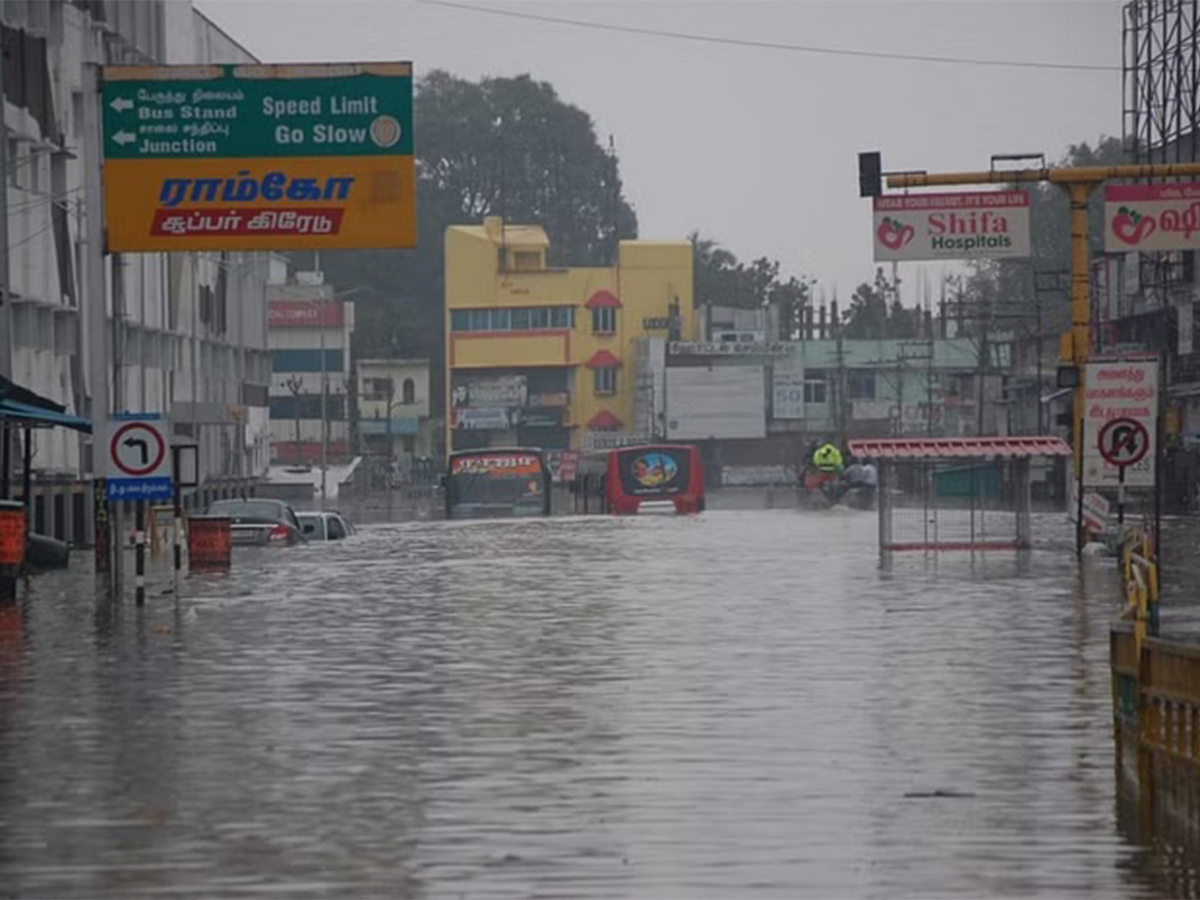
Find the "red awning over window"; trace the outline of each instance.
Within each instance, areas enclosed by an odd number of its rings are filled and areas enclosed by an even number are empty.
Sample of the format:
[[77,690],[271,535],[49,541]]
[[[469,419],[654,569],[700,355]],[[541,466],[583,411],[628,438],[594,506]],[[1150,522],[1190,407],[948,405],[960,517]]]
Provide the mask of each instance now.
[[606,308],[621,308],[622,304],[618,298],[607,290],[600,290],[593,294],[585,303],[585,307],[589,309]]
[[621,360],[607,349],[601,349],[596,352],[586,361],[585,365],[590,368],[596,369],[611,368],[618,368],[622,366]]
[[595,431],[616,431],[622,429],[622,423],[620,419],[608,410],[603,410],[590,419],[587,424],[589,429]]

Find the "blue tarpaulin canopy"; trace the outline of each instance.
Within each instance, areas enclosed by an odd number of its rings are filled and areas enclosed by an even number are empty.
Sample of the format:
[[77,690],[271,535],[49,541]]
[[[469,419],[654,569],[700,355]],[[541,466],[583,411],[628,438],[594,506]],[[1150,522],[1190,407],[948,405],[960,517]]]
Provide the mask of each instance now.
[[91,422],[81,417],[0,397],[0,418],[18,422],[21,426],[40,427],[61,426],[88,433],[92,430]]
[[67,413],[64,406],[0,376],[0,419],[18,422],[21,427],[43,427],[62,426],[89,433],[91,429],[90,421],[81,417]]

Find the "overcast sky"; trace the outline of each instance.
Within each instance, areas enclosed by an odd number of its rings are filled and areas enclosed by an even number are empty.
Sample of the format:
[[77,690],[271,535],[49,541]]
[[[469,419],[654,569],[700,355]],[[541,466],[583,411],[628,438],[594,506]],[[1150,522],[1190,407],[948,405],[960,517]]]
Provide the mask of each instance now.
[[[869,203],[857,196],[857,152],[882,150],[885,170],[950,171],[988,167],[991,154],[1042,151],[1053,161],[1071,144],[1121,132],[1121,4],[1117,2],[991,2],[892,0],[869,2],[736,2],[548,0],[521,4],[463,0],[467,5],[605,24],[753,41],[906,54],[1111,66],[1108,72],[887,60],[700,42],[522,19],[410,0],[195,0],[196,6],[266,62],[412,60],[418,75],[439,67],[466,78],[527,73],[553,84],[562,98],[592,115],[602,142],[614,136],[627,195],[636,208],[643,238],[681,238],[696,228],[747,260],[763,254],[781,260],[786,271],[814,276],[845,300],[858,282],[872,278]],[[900,274],[915,286],[919,264],[908,263]]]

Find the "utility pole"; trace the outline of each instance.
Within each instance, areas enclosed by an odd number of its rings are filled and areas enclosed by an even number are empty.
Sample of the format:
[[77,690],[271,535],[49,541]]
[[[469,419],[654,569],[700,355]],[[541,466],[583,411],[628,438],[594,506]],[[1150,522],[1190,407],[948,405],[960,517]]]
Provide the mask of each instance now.
[[112,334],[107,312],[105,273],[99,79],[100,65],[94,62],[84,64],[82,141],[83,145],[86,216],[82,233],[84,285],[83,315],[91,399],[92,448],[91,465],[93,482],[95,562],[97,575],[104,574],[109,592],[113,599],[120,599],[122,589],[123,547],[119,519],[114,528],[109,519],[110,505],[105,497],[108,422],[110,411],[110,363],[112,352]]
[[289,390],[293,398],[294,429],[295,452],[298,458],[301,437],[300,432],[300,412],[299,397],[302,391],[303,384],[302,380],[296,375],[292,375],[284,382],[284,386]]

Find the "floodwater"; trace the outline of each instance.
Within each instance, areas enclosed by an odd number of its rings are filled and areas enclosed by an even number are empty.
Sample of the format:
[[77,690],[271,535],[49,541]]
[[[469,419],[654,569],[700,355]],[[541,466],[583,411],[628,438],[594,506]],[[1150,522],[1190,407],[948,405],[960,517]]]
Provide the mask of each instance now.
[[1180,889],[1162,873],[1177,857],[1133,842],[1117,822],[1106,632],[1117,603],[1109,560],[1077,568],[1060,516],[1038,517],[1039,549],[1024,555],[916,557],[878,564],[873,514],[782,509],[715,509],[701,516],[379,524],[344,543],[237,552],[232,575],[188,579],[179,602],[156,586],[144,611],[95,601],[86,573],[37,578],[19,619],[0,632],[0,897],[283,896],[511,897],[1158,896]]

